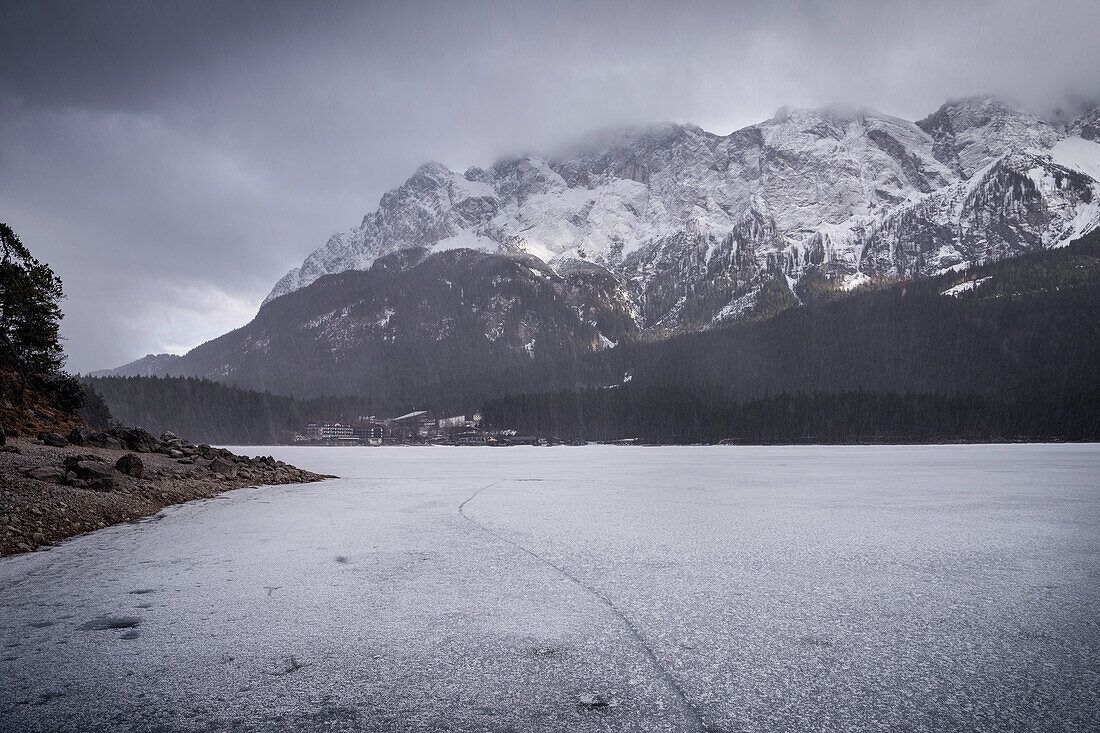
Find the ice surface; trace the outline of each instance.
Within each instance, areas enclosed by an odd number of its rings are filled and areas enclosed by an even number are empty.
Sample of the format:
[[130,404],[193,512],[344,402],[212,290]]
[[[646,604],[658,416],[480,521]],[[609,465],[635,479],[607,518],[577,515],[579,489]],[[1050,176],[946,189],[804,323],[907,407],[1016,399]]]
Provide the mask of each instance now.
[[1023,446],[692,448],[252,448],[307,468],[345,476],[327,483],[246,489],[165,511],[151,520],[104,529],[49,550],[0,560],[0,730],[583,730],[1096,730],[1100,724],[1100,445]]

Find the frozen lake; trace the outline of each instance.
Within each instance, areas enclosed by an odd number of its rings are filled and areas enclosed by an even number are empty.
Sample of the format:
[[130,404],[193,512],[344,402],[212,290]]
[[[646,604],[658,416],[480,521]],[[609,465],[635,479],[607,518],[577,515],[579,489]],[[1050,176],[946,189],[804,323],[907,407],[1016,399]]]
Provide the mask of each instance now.
[[244,448],[344,478],[318,484],[249,489],[168,510],[150,520],[103,530],[43,552],[0,560],[0,729],[5,731],[428,730],[1097,730],[1100,726],[1100,445],[923,447],[477,448]]

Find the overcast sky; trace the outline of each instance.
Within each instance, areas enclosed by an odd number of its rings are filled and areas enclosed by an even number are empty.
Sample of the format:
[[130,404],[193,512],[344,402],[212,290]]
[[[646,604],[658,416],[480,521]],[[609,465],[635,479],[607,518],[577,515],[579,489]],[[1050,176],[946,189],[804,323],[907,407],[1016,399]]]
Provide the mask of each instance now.
[[0,217],[64,279],[68,367],[80,371],[116,366],[150,352],[181,352],[249,321],[275,281],[333,233],[358,224],[385,190],[399,184],[422,162],[435,159],[461,170],[512,153],[549,150],[596,128],[663,121],[692,122],[722,134],[769,117],[780,106],[860,105],[915,120],[931,112],[949,97],[989,92],[1038,111],[1100,96],[1100,2],[719,2],[395,3],[209,2],[0,2]]

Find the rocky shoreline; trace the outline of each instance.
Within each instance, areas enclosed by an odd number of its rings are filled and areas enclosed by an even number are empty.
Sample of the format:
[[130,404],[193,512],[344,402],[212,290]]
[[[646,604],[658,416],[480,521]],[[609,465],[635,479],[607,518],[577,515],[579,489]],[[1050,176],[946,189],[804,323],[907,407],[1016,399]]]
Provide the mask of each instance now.
[[225,491],[251,486],[313,482],[333,477],[306,471],[268,456],[250,458],[204,444],[195,445],[169,432],[157,438],[141,428],[116,428],[103,433],[79,427],[67,434],[43,433],[37,437],[0,438],[0,556],[28,552],[78,534],[156,514],[166,506],[214,496]]

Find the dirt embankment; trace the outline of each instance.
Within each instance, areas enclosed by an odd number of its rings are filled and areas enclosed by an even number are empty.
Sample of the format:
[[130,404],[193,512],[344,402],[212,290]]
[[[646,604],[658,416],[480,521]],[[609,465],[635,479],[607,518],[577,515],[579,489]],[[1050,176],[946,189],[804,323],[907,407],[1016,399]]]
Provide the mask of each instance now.
[[249,486],[310,482],[332,477],[302,470],[269,457],[249,458],[206,445],[194,445],[169,433],[158,439],[139,429],[122,429],[103,434],[76,427],[68,437],[55,433],[42,436],[55,446],[31,437],[8,438],[0,451],[0,556],[29,551],[74,535],[155,514],[165,506],[213,496],[228,490]]

